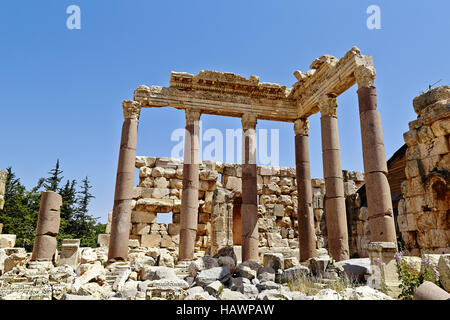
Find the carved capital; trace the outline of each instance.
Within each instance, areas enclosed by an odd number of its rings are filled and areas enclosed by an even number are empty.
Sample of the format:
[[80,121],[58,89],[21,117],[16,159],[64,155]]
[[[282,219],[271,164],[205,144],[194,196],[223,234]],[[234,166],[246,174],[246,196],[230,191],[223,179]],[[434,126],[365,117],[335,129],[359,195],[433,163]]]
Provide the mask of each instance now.
[[122,102],[124,117],[124,119],[139,120],[140,112],[141,108],[139,102],[131,100],[126,100]]
[[322,116],[328,115],[330,116],[337,117],[337,102],[335,97],[331,97],[327,95],[323,95],[319,100],[319,101],[318,105]]
[[241,122],[242,122],[242,126],[244,130],[251,129],[255,129],[256,127],[257,120],[256,115],[252,114],[249,114],[245,113],[247,114],[243,114]]
[[366,87],[370,87],[374,85],[375,75],[376,77],[376,71],[374,67],[373,66],[369,66],[359,65],[355,70],[354,74],[359,88]]
[[297,119],[294,123],[294,129],[295,135],[308,135],[309,133],[309,121],[308,119],[300,118],[301,119]]
[[190,124],[194,124],[200,120],[201,112],[198,110],[187,108],[186,110],[185,108],[186,124],[188,125]]

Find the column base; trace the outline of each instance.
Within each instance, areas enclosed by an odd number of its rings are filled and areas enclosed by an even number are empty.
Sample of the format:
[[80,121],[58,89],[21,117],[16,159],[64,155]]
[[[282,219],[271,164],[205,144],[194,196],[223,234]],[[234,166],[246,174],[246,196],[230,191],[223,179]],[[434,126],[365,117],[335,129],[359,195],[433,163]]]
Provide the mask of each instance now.
[[371,262],[371,275],[367,281],[368,285],[373,288],[382,291],[386,294],[396,299],[402,290],[398,287],[400,283],[397,270],[395,255],[397,251],[397,247],[396,243],[390,242],[370,242],[367,247],[367,251]]

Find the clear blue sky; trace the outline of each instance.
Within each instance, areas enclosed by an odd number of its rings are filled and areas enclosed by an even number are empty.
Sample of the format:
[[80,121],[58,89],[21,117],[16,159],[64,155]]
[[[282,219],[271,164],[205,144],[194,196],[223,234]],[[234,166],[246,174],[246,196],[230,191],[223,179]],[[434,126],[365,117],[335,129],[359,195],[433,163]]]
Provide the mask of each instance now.
[[[382,1],[378,0],[314,1],[216,1],[70,0],[22,1],[2,0],[0,8],[0,168],[11,166],[26,187],[31,187],[60,159],[65,179],[80,179],[86,175],[92,180],[94,198],[90,212],[105,222],[107,213],[112,207],[122,119],[121,100],[132,99],[134,89],[141,84],[169,86],[170,71],[182,71],[196,74],[203,69],[232,72],[246,76],[259,75],[261,81],[278,83],[290,87],[296,80],[292,73],[296,70],[308,71],[311,61],[325,53],[341,58],[352,46],[358,46],[363,54],[372,55],[377,71],[378,104],[381,115],[388,159],[404,142],[402,136],[415,116],[411,100],[433,82],[443,78],[442,84],[449,84],[450,67],[449,58],[450,4],[449,0],[433,1]],[[171,108],[142,110],[137,155],[169,156],[174,143],[169,140],[173,129],[184,127],[184,113]],[[338,98],[338,113],[343,169],[363,171],[356,86]],[[257,128],[278,128],[280,132],[280,166],[294,166],[294,136],[292,124],[260,121]],[[319,114],[311,117],[310,150],[313,177],[322,177],[322,169]],[[202,116],[204,128],[232,129],[241,127],[240,119],[209,116]],[[66,29],[66,8],[73,4],[81,7],[81,30]],[[367,6],[377,4],[381,10],[381,30],[369,30],[366,26]]]

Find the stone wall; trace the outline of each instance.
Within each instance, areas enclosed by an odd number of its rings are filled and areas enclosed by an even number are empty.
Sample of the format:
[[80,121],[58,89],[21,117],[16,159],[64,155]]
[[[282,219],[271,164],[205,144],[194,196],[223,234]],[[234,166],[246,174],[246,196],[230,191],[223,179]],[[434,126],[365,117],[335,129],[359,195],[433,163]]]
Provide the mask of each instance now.
[[411,254],[416,255],[423,253],[450,253],[450,154],[449,150],[450,128],[450,86],[441,86],[416,97],[413,101],[414,109],[418,115],[418,119],[409,123],[409,131],[404,134],[404,139],[408,147],[406,153],[406,166],[405,171],[406,179],[402,184],[402,193],[404,199],[400,200],[398,208],[398,225],[405,248],[409,250]]
[[[182,159],[146,157],[138,156],[136,160],[136,166],[139,170],[139,183],[135,190],[130,229],[130,239],[138,240],[141,246],[175,249],[179,243],[180,218],[183,166]],[[199,205],[198,228],[196,243],[196,250],[214,254],[217,249],[225,245],[240,245],[240,214],[242,169],[240,164],[204,161],[200,164],[199,185]],[[259,217],[258,221],[260,253],[279,251],[288,256],[298,255],[297,187],[294,168],[280,167],[257,166],[258,208]],[[327,248],[327,234],[324,207],[325,184],[323,179],[312,179],[313,203],[317,244],[317,248]],[[364,175],[359,172],[343,171],[345,192],[346,196],[354,195],[356,191],[364,182]],[[167,226],[156,222],[158,214],[172,214],[172,223]],[[110,230],[111,217],[110,212],[107,228],[107,234]],[[356,232],[353,239],[349,233],[352,242],[357,243]],[[358,250],[355,244],[354,251]]]

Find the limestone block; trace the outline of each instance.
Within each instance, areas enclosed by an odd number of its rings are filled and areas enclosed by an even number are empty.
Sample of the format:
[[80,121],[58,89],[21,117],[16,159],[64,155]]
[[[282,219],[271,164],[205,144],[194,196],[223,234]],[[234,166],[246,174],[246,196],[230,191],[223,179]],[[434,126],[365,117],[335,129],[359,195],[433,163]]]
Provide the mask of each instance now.
[[269,183],[269,184],[263,186],[263,193],[266,195],[270,195],[274,194],[278,196],[281,195],[281,189],[277,184],[273,183]]
[[417,227],[416,218],[415,214],[406,214],[404,215],[399,215],[397,218],[397,222],[399,227],[399,231],[401,232],[408,231],[412,231],[417,230]]
[[277,217],[284,217],[285,209],[284,205],[278,204],[277,203],[274,207],[274,215]]
[[147,224],[156,223],[157,218],[157,214],[153,212],[141,211],[132,211],[131,216],[131,222],[134,223],[142,223]]
[[418,141],[417,129],[412,129],[407,132],[404,133],[403,136],[405,143],[409,146],[417,145]]
[[422,111],[427,107],[440,100],[445,100],[450,98],[450,86],[441,86],[436,88],[435,88],[424,93],[418,96],[413,99],[413,106],[415,111],[419,116],[422,115]]
[[287,239],[282,239],[281,235],[278,233],[267,233],[268,246],[271,247],[288,247],[289,244]]
[[436,138],[433,140],[433,145],[432,149],[429,154],[431,156],[446,154],[450,152],[449,147],[448,138],[445,136],[441,136]]
[[156,178],[160,177],[164,177],[164,170],[165,172],[164,168],[160,167],[157,166],[157,167],[152,168],[152,177]]
[[147,177],[142,180],[140,179],[139,187],[143,187],[150,188],[154,186],[154,178],[150,177]]
[[163,248],[172,248],[176,247],[176,244],[172,241],[172,237],[169,235],[163,235],[161,238],[160,247]]
[[154,233],[150,234],[145,234],[141,236],[141,246],[144,247],[159,247],[161,243],[162,239],[161,235],[159,233],[153,234]]
[[132,234],[136,235],[140,235],[147,234],[150,232],[150,225],[146,223],[133,223],[132,226]]
[[223,176],[224,180],[225,188],[231,190],[238,191],[242,191],[242,180],[239,178],[231,176]]
[[423,143],[431,140],[435,137],[432,130],[431,131],[431,127],[429,126],[423,125],[425,126],[421,126],[417,131],[418,142],[421,143]]
[[147,167],[143,166],[141,168],[140,166],[139,173],[139,178],[144,178],[151,177],[152,175],[152,168]]
[[421,247],[429,248],[434,247],[445,247],[449,244],[448,240],[450,236],[450,232],[445,231],[437,229],[429,229],[425,231],[418,231],[417,234],[417,242],[420,248]]
[[445,118],[436,121],[432,123],[431,127],[434,134],[437,137],[445,136],[450,134],[450,118]]
[[139,199],[136,206],[138,211],[158,212],[163,213],[170,212],[172,209],[174,202],[173,200],[169,199],[162,199],[146,198],[142,198],[144,199]]
[[171,178],[173,179],[170,179],[169,184],[170,188],[181,189],[182,189],[182,179],[175,178]]
[[438,267],[440,277],[440,281],[442,285],[446,291],[450,292],[450,254],[444,254],[439,258]]
[[171,235],[175,235],[180,233],[180,224],[176,223],[173,223],[168,225],[168,234]]

